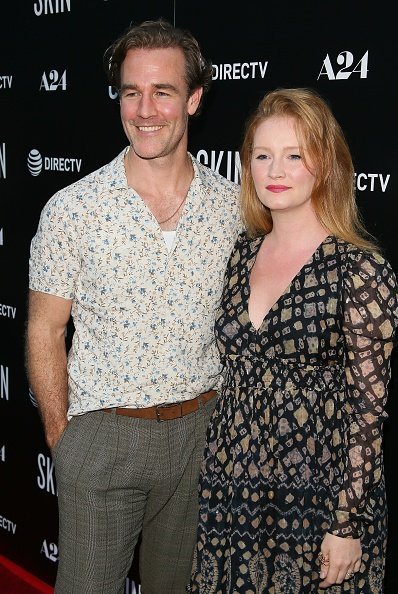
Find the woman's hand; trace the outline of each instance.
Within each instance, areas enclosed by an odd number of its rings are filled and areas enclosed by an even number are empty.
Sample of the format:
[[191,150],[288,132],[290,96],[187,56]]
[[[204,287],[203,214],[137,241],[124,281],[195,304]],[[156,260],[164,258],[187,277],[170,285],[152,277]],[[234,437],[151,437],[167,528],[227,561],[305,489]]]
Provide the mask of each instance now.
[[320,564],[320,577],[323,581],[320,584],[320,588],[327,588],[334,584],[341,584],[344,580],[349,579],[360,569],[362,551],[361,546],[360,539],[344,538],[327,533],[323,540],[319,556]]

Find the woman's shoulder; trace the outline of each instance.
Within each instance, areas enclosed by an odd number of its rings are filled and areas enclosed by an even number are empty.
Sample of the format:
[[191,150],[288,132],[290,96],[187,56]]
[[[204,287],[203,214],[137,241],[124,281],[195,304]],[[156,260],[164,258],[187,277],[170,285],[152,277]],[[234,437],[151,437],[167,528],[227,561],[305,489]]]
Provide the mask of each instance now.
[[353,301],[362,305],[371,314],[376,307],[377,312],[384,311],[383,315],[391,318],[393,327],[398,327],[398,285],[396,276],[389,261],[380,253],[376,251],[369,251],[350,243],[340,240],[338,242],[339,248],[345,256],[342,267],[343,275],[343,283],[346,293]]
[[254,236],[249,235],[246,230],[242,231],[238,235],[235,246],[238,247],[255,247],[261,243],[264,238],[264,235],[260,235]]
[[263,236],[252,237],[248,235],[246,231],[242,231],[237,238],[230,257],[230,267],[234,268],[235,266],[242,267],[256,254],[260,246],[263,239]]
[[345,265],[346,263],[347,270],[353,272],[362,270],[364,272],[368,271],[369,275],[373,276],[378,272],[387,271],[394,275],[391,264],[388,260],[382,253],[375,250],[368,250],[342,239],[336,239],[337,249],[343,258]]
[[263,235],[255,237],[248,235],[246,231],[242,231],[237,237],[233,251],[233,255],[236,254],[248,256],[251,254],[256,253],[264,237]]

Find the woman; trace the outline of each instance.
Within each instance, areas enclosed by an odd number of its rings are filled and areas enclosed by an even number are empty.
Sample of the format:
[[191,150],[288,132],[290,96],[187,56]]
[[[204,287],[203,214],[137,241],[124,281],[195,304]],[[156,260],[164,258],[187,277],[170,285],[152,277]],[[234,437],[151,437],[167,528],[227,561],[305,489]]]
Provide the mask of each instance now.
[[353,163],[345,138],[326,101],[310,89],[280,89],[267,94],[247,124],[241,155],[242,168],[241,205],[247,232],[239,237],[229,262],[222,301],[216,323],[216,336],[225,368],[225,382],[209,427],[200,483],[200,513],[197,544],[189,592],[235,594],[382,593],[387,525],[382,453],[382,435],[393,342],[398,319],[396,277],[361,223],[355,200]]

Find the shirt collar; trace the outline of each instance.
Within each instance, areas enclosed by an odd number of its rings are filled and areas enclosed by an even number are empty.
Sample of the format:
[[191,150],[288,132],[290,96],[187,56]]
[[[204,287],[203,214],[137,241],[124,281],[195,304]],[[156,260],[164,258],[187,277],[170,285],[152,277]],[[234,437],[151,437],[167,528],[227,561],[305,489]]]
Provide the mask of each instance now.
[[[101,178],[101,182],[105,190],[108,189],[113,190],[128,189],[128,185],[124,162],[124,158],[130,148],[127,146],[110,162],[101,168],[98,172],[98,174]],[[202,167],[200,167],[198,162],[194,156],[189,152],[188,154],[191,159],[194,171],[194,177],[192,181],[191,186],[202,183],[205,186],[211,187],[211,179],[206,174],[206,170]]]

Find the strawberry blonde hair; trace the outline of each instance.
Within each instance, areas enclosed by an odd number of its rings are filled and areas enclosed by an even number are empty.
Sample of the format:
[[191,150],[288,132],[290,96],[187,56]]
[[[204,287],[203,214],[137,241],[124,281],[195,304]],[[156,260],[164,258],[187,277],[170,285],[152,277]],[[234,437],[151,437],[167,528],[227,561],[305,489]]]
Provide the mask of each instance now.
[[271,232],[272,226],[272,218],[269,209],[262,204],[257,195],[251,173],[251,160],[254,135],[259,125],[267,119],[274,116],[294,118],[296,132],[300,146],[304,149],[302,157],[304,164],[308,169],[308,159],[311,163],[311,168],[315,173],[315,180],[311,199],[315,213],[322,225],[334,235],[367,251],[379,251],[375,240],[365,229],[356,203],[354,167],[350,151],[343,132],[326,101],[315,90],[304,88],[280,88],[267,93],[260,102],[257,108],[247,121],[240,154],[242,168],[240,193],[242,216],[249,236],[253,237]]

